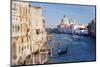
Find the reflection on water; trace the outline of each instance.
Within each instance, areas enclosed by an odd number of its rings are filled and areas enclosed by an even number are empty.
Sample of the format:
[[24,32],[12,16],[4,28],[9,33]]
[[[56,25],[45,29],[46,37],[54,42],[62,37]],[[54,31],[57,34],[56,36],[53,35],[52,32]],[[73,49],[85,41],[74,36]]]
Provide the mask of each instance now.
[[[73,36],[69,34],[57,34],[53,33],[52,35],[53,37],[53,41],[48,41],[48,45],[52,47],[53,47],[53,52],[52,50],[53,54],[52,52],[52,57],[49,57],[49,59],[47,63],[54,63],[67,62],[71,62],[86,61],[95,61],[96,59],[96,43],[95,39],[94,39],[90,37],[79,36],[75,35]],[[58,50],[65,50],[67,48],[68,49],[67,52],[61,55],[58,54]]]

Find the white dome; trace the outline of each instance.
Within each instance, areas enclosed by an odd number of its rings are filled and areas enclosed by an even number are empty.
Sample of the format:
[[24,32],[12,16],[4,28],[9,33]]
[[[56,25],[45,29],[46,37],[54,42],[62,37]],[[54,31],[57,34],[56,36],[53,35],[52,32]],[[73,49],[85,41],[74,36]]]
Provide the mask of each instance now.
[[64,16],[61,21],[61,25],[65,25],[70,23],[69,22],[65,15]]

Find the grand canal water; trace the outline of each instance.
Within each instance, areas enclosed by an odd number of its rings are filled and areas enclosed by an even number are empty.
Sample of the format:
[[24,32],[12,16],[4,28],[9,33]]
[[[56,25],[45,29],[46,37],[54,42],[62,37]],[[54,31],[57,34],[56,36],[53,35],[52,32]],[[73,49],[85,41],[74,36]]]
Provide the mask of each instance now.
[[[82,36],[78,36],[67,34],[59,34],[53,33],[52,36],[53,36],[53,40],[52,41],[48,41],[48,45],[53,48],[52,55],[51,57],[50,55],[48,62],[46,63],[54,63],[69,62],[73,62],[88,61],[95,61],[96,59],[96,40],[94,38]],[[65,50],[66,49],[67,47],[67,49],[66,53],[59,55],[58,52],[59,48],[61,50]]]

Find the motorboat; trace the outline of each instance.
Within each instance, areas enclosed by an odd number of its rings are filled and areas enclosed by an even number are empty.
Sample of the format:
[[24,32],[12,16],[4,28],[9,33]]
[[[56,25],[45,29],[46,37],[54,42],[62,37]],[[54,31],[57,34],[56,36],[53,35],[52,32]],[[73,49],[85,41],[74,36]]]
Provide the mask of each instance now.
[[68,50],[68,48],[66,47],[59,47],[57,51],[58,55],[67,54]]

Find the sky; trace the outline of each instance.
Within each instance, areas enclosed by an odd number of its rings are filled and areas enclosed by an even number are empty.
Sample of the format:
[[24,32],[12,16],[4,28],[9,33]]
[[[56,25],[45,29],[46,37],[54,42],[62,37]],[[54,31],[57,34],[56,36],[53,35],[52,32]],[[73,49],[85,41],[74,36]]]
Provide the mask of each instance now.
[[95,18],[95,6],[85,6],[79,5],[65,4],[61,4],[47,3],[32,2],[29,3],[33,6],[36,6],[44,8],[43,9],[42,13],[43,13],[46,23],[46,27],[48,28],[53,27],[54,28],[55,27],[56,29],[57,25],[59,25],[61,23],[61,19],[62,19],[65,14],[66,16],[69,20],[73,18],[75,18],[77,22],[77,23],[82,24],[87,24],[92,20]]

